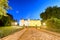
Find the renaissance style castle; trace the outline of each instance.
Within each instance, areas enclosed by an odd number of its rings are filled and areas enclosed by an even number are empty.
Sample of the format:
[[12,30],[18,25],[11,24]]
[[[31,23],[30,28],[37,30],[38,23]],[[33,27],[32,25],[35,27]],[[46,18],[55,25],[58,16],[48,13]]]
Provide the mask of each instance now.
[[41,26],[41,21],[39,19],[35,20],[25,19],[21,19],[19,22],[19,26]]

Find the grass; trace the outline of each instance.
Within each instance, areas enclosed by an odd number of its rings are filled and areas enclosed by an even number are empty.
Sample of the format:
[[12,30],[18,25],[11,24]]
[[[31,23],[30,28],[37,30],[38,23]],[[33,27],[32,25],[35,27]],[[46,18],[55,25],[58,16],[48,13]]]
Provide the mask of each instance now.
[[60,29],[54,29],[50,28],[52,29],[45,29],[47,30],[58,33],[60,33]]
[[0,27],[0,38],[2,38],[11,34],[18,31],[22,30],[24,28],[20,28],[15,26],[8,26],[10,27],[7,26],[5,27]]

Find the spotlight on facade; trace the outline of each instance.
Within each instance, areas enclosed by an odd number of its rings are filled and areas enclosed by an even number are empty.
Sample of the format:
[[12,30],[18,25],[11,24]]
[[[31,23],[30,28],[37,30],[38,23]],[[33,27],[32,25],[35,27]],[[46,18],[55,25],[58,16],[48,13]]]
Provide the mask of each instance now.
[[46,23],[43,23],[43,28],[46,28]]
[[46,23],[43,23],[44,26],[46,26]]
[[15,22],[15,26],[16,25],[19,23]]

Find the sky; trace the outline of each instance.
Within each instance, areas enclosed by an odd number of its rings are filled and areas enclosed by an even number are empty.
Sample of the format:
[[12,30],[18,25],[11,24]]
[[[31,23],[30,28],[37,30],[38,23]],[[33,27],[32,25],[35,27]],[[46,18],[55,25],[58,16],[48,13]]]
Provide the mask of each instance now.
[[9,5],[12,9],[7,11],[9,12],[8,13],[12,15],[14,19],[18,21],[22,19],[41,19],[40,16],[41,13],[44,12],[47,7],[52,6],[56,6],[60,7],[60,0],[7,0],[10,2],[8,3]]

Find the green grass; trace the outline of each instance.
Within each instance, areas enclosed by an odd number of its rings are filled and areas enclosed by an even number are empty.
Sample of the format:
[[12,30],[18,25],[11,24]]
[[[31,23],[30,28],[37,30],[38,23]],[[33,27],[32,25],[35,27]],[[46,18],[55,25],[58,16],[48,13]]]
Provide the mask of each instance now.
[[49,28],[51,29],[46,28],[48,29],[45,29],[53,32],[60,33],[60,29],[55,29]]
[[2,38],[13,33],[18,31],[22,29],[23,28],[15,27],[17,26],[13,27],[9,26],[10,27],[0,27],[0,38]]

